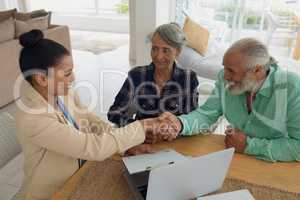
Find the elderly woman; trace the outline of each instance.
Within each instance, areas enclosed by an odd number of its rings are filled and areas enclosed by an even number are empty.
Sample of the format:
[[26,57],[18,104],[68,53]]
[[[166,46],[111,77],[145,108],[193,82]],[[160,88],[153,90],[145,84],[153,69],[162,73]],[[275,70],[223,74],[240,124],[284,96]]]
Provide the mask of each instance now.
[[128,72],[128,76],[119,92],[115,98],[114,104],[111,106],[107,115],[109,120],[118,126],[121,127],[137,120],[159,116],[163,112],[167,111],[177,115],[188,113],[198,107],[198,96],[197,91],[198,81],[195,72],[178,68],[176,61],[177,56],[179,55],[185,42],[185,37],[182,30],[175,24],[171,23],[159,26],[152,35],[152,44],[151,53],[152,61],[149,65],[137,67]]
[[58,190],[65,182],[69,178],[83,165],[84,160],[101,161],[111,156],[116,153],[121,153],[134,146],[143,143],[145,139],[145,132],[149,130],[148,127],[154,128],[150,119],[135,122],[125,127],[114,129],[95,115],[87,111],[85,107],[80,102],[78,95],[71,90],[70,86],[74,79],[72,58],[69,51],[61,45],[51,40],[43,38],[43,33],[38,30],[33,30],[20,36],[20,43],[23,47],[21,51],[20,60],[20,68],[26,80],[21,88],[21,99],[17,102],[18,108],[16,115],[16,125],[18,132],[17,136],[21,145],[25,157],[24,166],[25,177],[22,192],[18,194],[18,198],[27,200],[42,199],[50,199],[54,192]]

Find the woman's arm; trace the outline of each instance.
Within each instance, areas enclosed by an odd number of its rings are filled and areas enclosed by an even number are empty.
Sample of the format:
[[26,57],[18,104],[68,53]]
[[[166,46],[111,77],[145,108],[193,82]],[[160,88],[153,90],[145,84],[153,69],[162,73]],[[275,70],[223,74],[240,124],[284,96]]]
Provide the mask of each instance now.
[[53,113],[46,113],[41,115],[27,114],[18,118],[20,119],[17,123],[18,130],[22,132],[23,137],[28,141],[34,144],[54,152],[75,158],[80,158],[80,159],[101,161],[111,156],[116,153],[120,153],[124,152],[128,149],[144,142],[145,138],[145,131],[141,122],[139,121],[133,123],[123,128],[113,129],[107,130],[101,134],[85,133],[78,130],[73,126],[61,123]]

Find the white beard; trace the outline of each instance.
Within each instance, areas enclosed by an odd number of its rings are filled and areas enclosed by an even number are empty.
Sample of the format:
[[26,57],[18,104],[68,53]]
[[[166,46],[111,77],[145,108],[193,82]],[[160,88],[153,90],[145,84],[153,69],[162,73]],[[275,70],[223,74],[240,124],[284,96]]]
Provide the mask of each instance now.
[[239,95],[243,93],[248,92],[256,91],[257,88],[259,88],[260,83],[254,80],[253,80],[246,76],[242,81],[237,83],[238,82],[231,81],[226,83],[225,86],[226,90],[228,90],[230,94],[235,95]]

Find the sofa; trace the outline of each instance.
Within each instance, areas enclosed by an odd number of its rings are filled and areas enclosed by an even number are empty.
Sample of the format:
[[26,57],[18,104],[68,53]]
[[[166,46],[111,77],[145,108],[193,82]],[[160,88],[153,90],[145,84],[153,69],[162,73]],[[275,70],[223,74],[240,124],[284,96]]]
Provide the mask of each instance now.
[[[14,196],[21,186],[23,175],[22,169],[23,165],[23,157],[21,148],[16,138],[16,129],[14,123],[13,113],[16,109],[15,101],[20,97],[13,94],[14,85],[17,78],[20,74],[18,61],[21,48],[17,37],[0,43],[0,58],[1,62],[0,71],[0,122],[0,200],[9,200]],[[45,30],[43,30],[45,37],[56,41],[64,45],[67,49],[71,50],[69,31],[68,26],[51,25]]]

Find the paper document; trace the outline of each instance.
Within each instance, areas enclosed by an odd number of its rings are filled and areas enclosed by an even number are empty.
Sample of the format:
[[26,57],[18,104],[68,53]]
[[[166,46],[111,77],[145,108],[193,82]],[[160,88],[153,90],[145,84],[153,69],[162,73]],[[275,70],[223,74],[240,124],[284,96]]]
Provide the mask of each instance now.
[[188,159],[188,158],[181,154],[171,149],[167,149],[165,150],[159,151],[155,153],[151,154],[145,154],[133,156],[125,157],[123,157],[123,162],[125,165],[127,169],[130,174],[138,173],[144,171],[149,171],[158,167],[159,167],[175,163],[184,161]]
[[200,197],[196,199],[198,200],[255,200],[253,196],[252,196],[248,190],[239,190],[237,191],[225,193],[214,195],[207,196],[205,197]]

